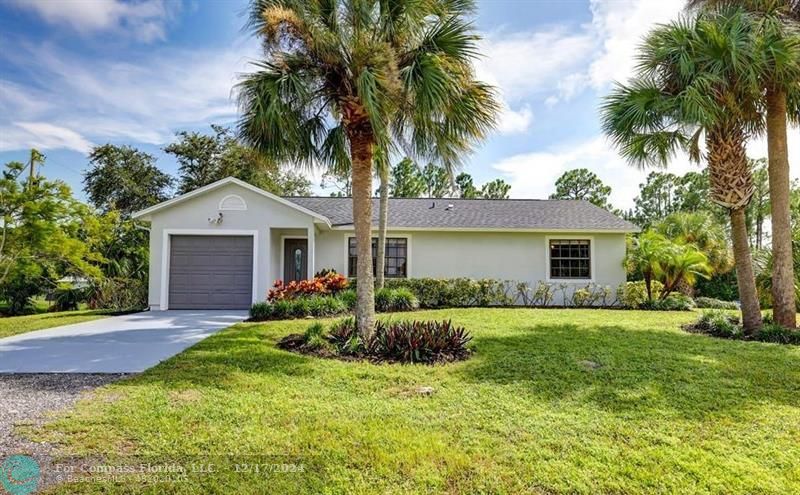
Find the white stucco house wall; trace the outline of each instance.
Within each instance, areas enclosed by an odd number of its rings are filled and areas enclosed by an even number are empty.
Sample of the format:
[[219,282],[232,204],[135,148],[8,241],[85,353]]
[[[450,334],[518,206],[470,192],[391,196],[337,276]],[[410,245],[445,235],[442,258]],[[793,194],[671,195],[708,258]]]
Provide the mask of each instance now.
[[[282,198],[234,178],[227,178],[133,214],[134,219],[149,223],[150,239],[149,304],[152,310],[177,309],[242,309],[264,299],[274,280],[304,279],[325,268],[355,277],[354,236],[351,198],[309,197]],[[526,200],[402,199],[390,199],[386,268],[388,277],[483,278],[524,281],[533,285],[543,281],[581,287],[591,283],[615,288],[624,282],[625,234],[638,230],[633,224],[587,202],[563,200]],[[378,210],[375,199],[374,216]]]

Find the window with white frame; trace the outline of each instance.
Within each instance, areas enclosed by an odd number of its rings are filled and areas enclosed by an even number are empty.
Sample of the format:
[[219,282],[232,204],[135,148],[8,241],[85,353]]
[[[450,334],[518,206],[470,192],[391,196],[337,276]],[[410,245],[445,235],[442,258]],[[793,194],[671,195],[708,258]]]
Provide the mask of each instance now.
[[587,239],[554,239],[549,241],[550,279],[591,279],[591,241]]
[[[384,276],[388,278],[403,278],[407,277],[408,238],[386,238],[386,243],[384,261]],[[357,274],[357,261],[356,238],[351,236],[348,240],[348,275],[354,278]],[[372,238],[373,276],[376,272],[377,238]]]

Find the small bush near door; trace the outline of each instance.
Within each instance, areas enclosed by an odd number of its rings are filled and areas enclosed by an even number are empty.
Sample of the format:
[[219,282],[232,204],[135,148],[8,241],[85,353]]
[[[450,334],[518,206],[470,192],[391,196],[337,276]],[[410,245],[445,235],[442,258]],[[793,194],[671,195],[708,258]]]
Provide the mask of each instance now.
[[[340,315],[353,311],[356,301],[355,291],[347,290],[341,292],[337,295],[311,296],[306,296],[289,299],[281,299],[270,302],[260,302],[253,305],[250,310],[250,321],[257,321],[310,318],[322,318]],[[379,312],[411,311],[419,308],[419,303],[414,294],[406,289],[382,289],[376,292],[376,307]]]

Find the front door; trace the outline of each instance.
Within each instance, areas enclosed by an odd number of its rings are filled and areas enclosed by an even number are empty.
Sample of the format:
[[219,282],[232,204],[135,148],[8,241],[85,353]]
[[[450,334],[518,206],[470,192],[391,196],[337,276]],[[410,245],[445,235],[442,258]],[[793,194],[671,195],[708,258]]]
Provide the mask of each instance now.
[[284,256],[283,279],[285,283],[294,281],[307,279],[308,261],[308,243],[307,239],[284,239]]

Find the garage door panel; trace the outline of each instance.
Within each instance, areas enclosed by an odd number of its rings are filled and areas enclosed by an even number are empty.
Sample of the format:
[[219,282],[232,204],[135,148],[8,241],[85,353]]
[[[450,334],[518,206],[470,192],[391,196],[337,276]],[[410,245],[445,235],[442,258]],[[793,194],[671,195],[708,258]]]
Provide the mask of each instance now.
[[169,307],[173,309],[245,309],[250,306],[252,299],[252,265],[253,239],[249,236],[171,236],[169,298]]

